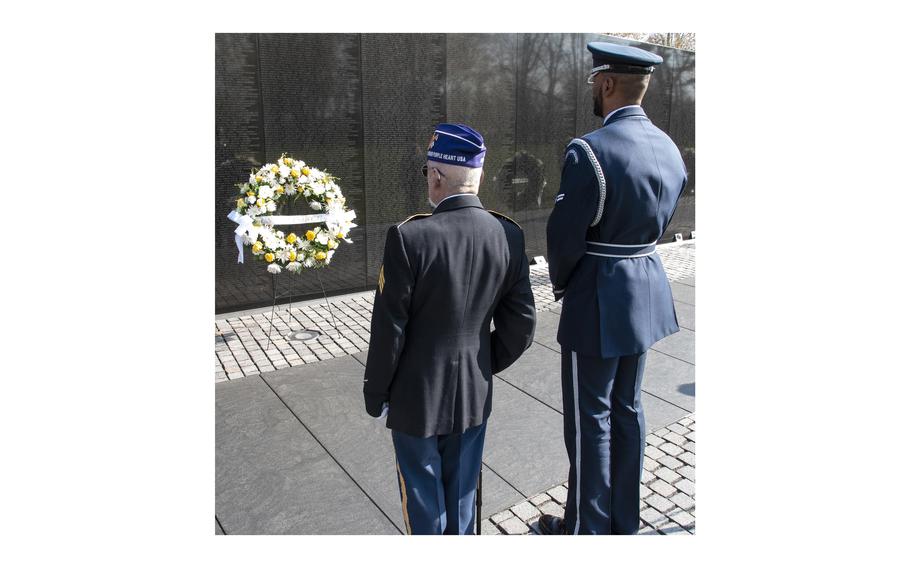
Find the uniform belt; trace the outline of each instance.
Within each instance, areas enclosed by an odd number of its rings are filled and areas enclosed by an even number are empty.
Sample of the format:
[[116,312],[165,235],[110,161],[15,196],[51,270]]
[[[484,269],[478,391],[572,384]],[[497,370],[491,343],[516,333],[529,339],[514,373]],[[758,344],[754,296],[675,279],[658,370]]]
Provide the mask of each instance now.
[[630,258],[647,256],[654,253],[656,249],[656,243],[640,244],[630,245],[605,243],[590,241],[586,241],[587,245],[587,250],[586,254],[604,257],[617,258]]

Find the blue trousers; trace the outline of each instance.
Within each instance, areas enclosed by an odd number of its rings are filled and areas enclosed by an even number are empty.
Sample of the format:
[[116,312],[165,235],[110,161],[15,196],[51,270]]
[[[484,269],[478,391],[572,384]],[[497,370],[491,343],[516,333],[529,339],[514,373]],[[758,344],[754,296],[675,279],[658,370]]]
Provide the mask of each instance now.
[[564,418],[564,437],[570,464],[565,518],[567,534],[637,534],[639,526],[639,491],[646,434],[644,413],[641,404],[641,387],[646,355],[641,354],[605,359],[583,356],[573,351],[562,351],[562,383]]
[[396,455],[396,462],[404,521],[408,534],[474,534],[475,522],[475,500],[478,478],[480,471],[486,426],[486,422],[461,433],[419,438],[392,430],[392,438]]

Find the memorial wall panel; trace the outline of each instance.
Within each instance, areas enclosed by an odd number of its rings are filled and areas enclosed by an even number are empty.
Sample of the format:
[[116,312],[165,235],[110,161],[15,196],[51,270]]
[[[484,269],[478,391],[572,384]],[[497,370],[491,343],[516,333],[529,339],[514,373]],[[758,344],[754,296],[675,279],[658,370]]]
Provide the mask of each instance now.
[[507,162],[513,159],[516,149],[516,34],[448,34],[447,39],[447,67],[446,88],[447,122],[468,124],[483,135],[487,151],[484,164],[484,177],[479,190],[480,199],[486,207],[503,213],[511,217],[515,212],[515,201],[505,186],[503,178],[507,176]]
[[446,38],[444,34],[363,34],[363,103],[364,149],[366,200],[362,220],[365,224],[367,253],[366,272],[368,281],[375,283],[381,263],[386,233],[390,225],[399,223],[413,214],[430,212],[426,179],[419,170],[426,162],[427,146],[436,124],[445,121]]
[[[272,279],[260,261],[238,264],[232,224],[225,216],[232,206],[235,187],[253,168],[286,152],[334,174],[358,217],[352,245],[343,243],[329,268],[319,271],[329,294],[375,286],[387,228],[418,212],[428,212],[426,181],[420,172],[434,124],[445,121],[466,123],[482,133],[488,148],[480,196],[485,206],[511,216],[525,228],[528,255],[546,254],[546,221],[558,191],[565,146],[570,139],[599,128],[602,120],[594,116],[590,87],[584,82],[591,64],[586,42],[597,40],[629,44],[659,53],[665,60],[652,77],[644,108],[656,125],[669,133],[681,150],[688,169],[689,184],[663,241],[694,229],[695,187],[695,53],[589,34],[216,34],[216,313],[271,304]],[[296,295],[312,297],[321,291],[316,271],[305,271],[301,276],[281,277]],[[281,213],[289,214],[309,212],[302,202]]]
[[215,196],[216,312],[259,303],[270,294],[271,281],[261,266],[256,266],[248,260],[246,264],[237,264],[238,251],[234,241],[235,224],[225,216],[232,209],[237,191],[235,184],[247,177],[250,169],[262,164],[265,157],[265,146],[262,132],[257,38],[256,34],[216,34],[215,55],[215,109],[216,115],[215,150]]
[[565,147],[575,134],[575,101],[579,87],[578,74],[573,64],[574,43],[572,34],[519,34],[518,41],[516,76],[517,110],[516,130],[517,152],[506,164],[505,194],[510,194],[514,219],[524,228],[527,254],[531,256],[546,255],[546,223],[558,191]]

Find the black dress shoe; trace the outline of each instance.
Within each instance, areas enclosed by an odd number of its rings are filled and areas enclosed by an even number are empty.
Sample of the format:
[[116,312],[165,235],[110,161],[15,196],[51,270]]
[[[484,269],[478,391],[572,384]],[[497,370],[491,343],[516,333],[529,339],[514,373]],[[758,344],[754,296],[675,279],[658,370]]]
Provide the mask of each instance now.
[[564,518],[562,518],[547,514],[543,514],[539,520],[539,526],[541,534],[546,535],[566,535]]

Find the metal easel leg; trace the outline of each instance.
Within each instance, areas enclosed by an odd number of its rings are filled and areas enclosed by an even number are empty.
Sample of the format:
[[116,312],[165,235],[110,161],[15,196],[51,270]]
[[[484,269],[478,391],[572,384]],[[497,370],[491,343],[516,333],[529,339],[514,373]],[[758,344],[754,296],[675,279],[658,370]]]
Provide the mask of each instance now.
[[271,342],[271,334],[273,326],[272,322],[275,314],[275,310],[277,305],[277,275],[272,274],[272,278],[273,298],[273,303],[269,320],[269,324],[268,337],[266,351],[270,348]]
[[336,336],[329,336],[337,340],[340,336],[332,307],[327,297],[326,291],[322,282],[320,272],[322,269],[317,267],[316,271],[319,283],[322,290],[326,305],[330,314],[332,321],[333,328],[335,332]]
[[288,300],[289,300],[287,312],[288,314],[288,323],[289,333],[294,330],[291,329],[292,315],[292,288],[291,277],[290,273],[287,273],[288,287]]

